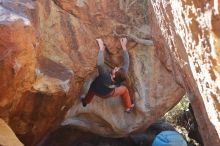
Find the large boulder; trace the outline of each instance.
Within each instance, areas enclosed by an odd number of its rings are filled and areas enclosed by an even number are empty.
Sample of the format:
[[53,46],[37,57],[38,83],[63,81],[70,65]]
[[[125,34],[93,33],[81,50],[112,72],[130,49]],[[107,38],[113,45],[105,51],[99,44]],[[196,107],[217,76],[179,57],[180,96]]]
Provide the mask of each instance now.
[[[0,99],[0,117],[6,121],[25,145],[35,145],[52,129],[63,123],[86,129],[101,135],[112,137],[123,137],[134,131],[142,130],[175,105],[185,93],[183,88],[176,82],[171,73],[160,61],[150,39],[150,31],[146,17],[145,2],[138,1],[134,2],[113,0],[114,1],[98,1],[77,0],[73,1],[55,0],[39,0],[35,1],[27,0],[18,0],[14,2],[2,0],[0,7],[1,8],[0,31],[1,68],[0,73],[1,88]],[[129,41],[128,46],[131,61],[129,69],[129,74],[132,84],[128,85],[132,98],[136,105],[135,111],[130,114],[125,113],[120,98],[111,98],[104,100],[96,97],[91,104],[85,108],[80,104],[79,94],[82,86],[96,70],[96,60],[98,49],[95,39],[100,36],[105,42],[108,47],[108,52],[106,52],[106,63],[113,65],[117,65],[121,63],[121,47],[118,38],[124,36],[128,37]]]
[[220,20],[220,13],[219,15],[220,8],[219,1],[207,1],[177,0],[173,1],[169,0],[155,1],[150,0],[149,5],[150,19],[152,31],[152,35],[157,49],[158,55],[164,66],[168,66],[172,72],[176,82],[184,88],[190,99],[197,122],[199,126],[199,130],[202,136],[203,142],[206,146],[220,146],[220,75],[219,77],[220,70],[219,66],[220,60],[220,26],[219,28]]

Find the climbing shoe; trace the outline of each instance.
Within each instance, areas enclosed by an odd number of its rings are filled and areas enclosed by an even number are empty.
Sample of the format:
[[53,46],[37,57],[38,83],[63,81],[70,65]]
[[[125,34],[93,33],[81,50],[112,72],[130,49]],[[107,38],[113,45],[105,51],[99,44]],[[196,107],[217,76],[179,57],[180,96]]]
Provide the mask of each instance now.
[[134,104],[132,104],[131,107],[126,109],[125,112],[130,113],[134,110]]
[[84,107],[88,106],[87,105],[87,104],[84,98],[82,99],[81,100],[83,108]]

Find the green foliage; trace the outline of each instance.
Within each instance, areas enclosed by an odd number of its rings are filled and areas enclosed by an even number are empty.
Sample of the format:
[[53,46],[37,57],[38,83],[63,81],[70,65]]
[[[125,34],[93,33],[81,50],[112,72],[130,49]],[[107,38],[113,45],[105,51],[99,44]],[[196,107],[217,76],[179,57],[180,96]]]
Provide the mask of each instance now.
[[188,97],[185,95],[181,100],[174,108],[174,109],[181,110],[187,110],[188,109],[189,101]]
[[177,125],[181,124],[181,121],[182,123],[181,117],[186,110],[188,109],[189,101],[188,97],[185,95],[176,106],[165,114],[164,119],[169,122],[175,125]]

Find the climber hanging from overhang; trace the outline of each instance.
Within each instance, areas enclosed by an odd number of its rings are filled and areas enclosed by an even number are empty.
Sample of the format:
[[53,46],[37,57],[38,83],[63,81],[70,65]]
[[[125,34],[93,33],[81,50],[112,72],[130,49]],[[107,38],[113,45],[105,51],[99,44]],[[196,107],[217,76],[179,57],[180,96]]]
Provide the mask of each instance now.
[[127,75],[129,64],[129,56],[126,45],[127,45],[127,39],[125,38],[121,38],[120,41],[121,45],[123,49],[123,66],[119,67],[115,67],[111,70],[108,69],[104,63],[104,56],[105,46],[102,40],[103,39],[97,39],[96,40],[99,46],[99,51],[97,59],[98,75],[92,82],[93,83],[88,83],[89,85],[92,84],[91,85],[88,92],[84,89],[82,90],[81,97],[82,104],[84,107],[88,104],[91,103],[92,100],[95,95],[100,97],[104,99],[111,97],[121,96],[124,104],[125,110],[125,111],[129,113],[130,112],[134,109],[134,104],[132,104],[128,89],[127,88],[123,83],[128,77]]

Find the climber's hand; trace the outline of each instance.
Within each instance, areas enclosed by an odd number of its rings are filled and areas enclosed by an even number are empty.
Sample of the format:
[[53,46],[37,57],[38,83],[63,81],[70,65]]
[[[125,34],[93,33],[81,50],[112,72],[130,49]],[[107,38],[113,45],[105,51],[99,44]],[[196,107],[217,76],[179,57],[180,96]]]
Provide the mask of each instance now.
[[123,49],[123,50],[127,50],[127,46],[126,48],[127,42],[127,38],[120,38],[120,42]]
[[104,50],[105,48],[104,44],[101,38],[97,38],[99,39],[96,39],[97,43],[98,43],[99,47],[100,50]]

